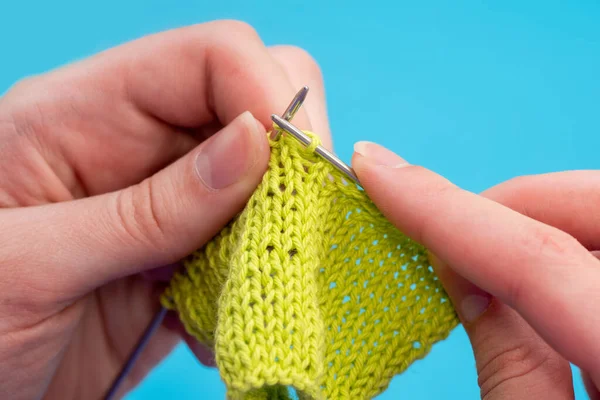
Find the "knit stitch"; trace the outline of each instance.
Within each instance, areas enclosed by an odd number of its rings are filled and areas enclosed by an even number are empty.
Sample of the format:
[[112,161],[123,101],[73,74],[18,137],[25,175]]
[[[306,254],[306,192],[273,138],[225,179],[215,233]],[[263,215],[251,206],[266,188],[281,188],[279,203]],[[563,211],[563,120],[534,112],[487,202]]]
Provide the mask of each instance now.
[[208,244],[185,260],[185,268],[175,275],[163,297],[163,305],[177,311],[188,332],[215,351],[217,365],[228,390],[228,399],[261,400],[289,399],[288,387],[293,387],[301,399],[370,399],[384,391],[392,378],[429,352],[433,344],[445,338],[458,322],[454,310],[428,261],[425,249],[401,233],[387,221],[359,187],[349,182],[331,165],[313,153],[319,138],[307,131],[314,143],[307,149],[286,134],[271,142],[271,157],[268,170],[244,210]]

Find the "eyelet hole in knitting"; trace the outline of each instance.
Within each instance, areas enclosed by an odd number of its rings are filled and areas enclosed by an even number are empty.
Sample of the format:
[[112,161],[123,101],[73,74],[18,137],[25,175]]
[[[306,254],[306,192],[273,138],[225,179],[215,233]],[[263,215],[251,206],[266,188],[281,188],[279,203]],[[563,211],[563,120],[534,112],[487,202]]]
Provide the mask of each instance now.
[[[337,230],[328,235],[329,241],[325,245],[327,252],[325,265],[342,265],[335,273],[325,268],[319,268],[320,276],[330,276],[326,288],[333,301],[331,314],[325,320],[338,322],[326,329],[328,341],[342,351],[328,354],[328,379],[349,381],[342,383],[335,383],[334,387],[342,385],[348,389],[350,394],[354,383],[359,377],[353,370],[364,371],[371,358],[377,359],[385,353],[384,348],[388,349],[400,347],[419,354],[430,345],[431,339],[423,340],[412,332],[437,323],[435,314],[441,310],[435,305],[440,296],[431,296],[435,290],[432,286],[435,279],[432,268],[423,264],[424,254],[415,251],[415,247],[401,236],[384,233],[377,237],[372,234],[386,229],[373,223],[368,214],[374,211],[360,207],[356,208],[351,207],[339,213],[343,221]],[[350,200],[345,197],[335,196],[335,207],[341,207]],[[363,328],[352,331],[358,325]]]
[[[209,243],[190,264],[190,277],[172,290],[175,307],[197,335],[215,340],[220,372],[230,382],[237,382],[264,398],[290,399],[281,387],[299,385],[302,399],[364,399],[376,397],[387,385],[392,376],[401,372],[414,361],[427,353],[433,343],[443,338],[455,324],[452,308],[430,266],[424,249],[397,231],[378,211],[359,188],[316,155],[306,151],[293,139],[284,137],[272,147],[270,167],[258,190],[231,228]],[[236,395],[255,394],[239,388],[227,387]]]

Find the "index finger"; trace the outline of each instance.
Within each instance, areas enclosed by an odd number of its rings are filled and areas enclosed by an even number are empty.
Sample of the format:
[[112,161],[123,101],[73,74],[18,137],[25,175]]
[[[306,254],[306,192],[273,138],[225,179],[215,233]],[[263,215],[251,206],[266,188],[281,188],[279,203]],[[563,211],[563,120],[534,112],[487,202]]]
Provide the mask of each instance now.
[[600,373],[600,314],[597,309],[600,299],[600,263],[572,237],[559,230],[524,216],[492,201],[460,189],[442,177],[424,168],[410,165],[386,149],[370,143],[357,144],[353,162],[359,178],[367,193],[387,218],[403,232],[426,247],[454,268],[456,272],[517,310],[547,342],[569,359],[584,369]]
[[[86,85],[95,92],[105,92],[108,98],[123,98],[129,100],[133,107],[167,124],[187,128],[193,128],[217,121],[224,127],[245,111],[249,111],[268,129],[272,124],[269,116],[273,113],[282,113],[299,88],[292,87],[286,73],[278,62],[271,56],[255,30],[244,22],[222,20],[171,30],[147,36],[106,51],[90,58],[53,72],[53,78],[58,82],[70,82],[77,85]],[[311,128],[305,112],[301,109],[295,117],[295,122],[307,129]]]

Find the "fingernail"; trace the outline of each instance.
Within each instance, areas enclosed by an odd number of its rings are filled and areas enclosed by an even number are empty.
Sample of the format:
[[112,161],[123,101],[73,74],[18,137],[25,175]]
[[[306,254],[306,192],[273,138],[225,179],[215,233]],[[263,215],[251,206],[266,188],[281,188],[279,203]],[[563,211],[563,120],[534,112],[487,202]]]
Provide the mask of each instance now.
[[216,366],[215,357],[213,351],[201,343],[187,332],[177,313],[170,311],[166,314],[162,325],[172,332],[179,334],[192,352],[202,364],[209,367]]
[[465,323],[472,323],[482,315],[489,307],[491,303],[492,296],[465,279],[455,273],[442,261],[432,254],[429,254],[429,259],[434,270],[441,280],[443,285],[451,299],[461,320]]
[[401,168],[409,165],[408,162],[393,152],[380,145],[370,142],[362,141],[356,143],[354,146],[354,151],[377,165],[395,168]]
[[465,321],[469,323],[474,321],[481,315],[486,311],[490,304],[491,298],[488,294],[483,292],[480,294],[469,294],[464,297],[460,303],[460,307],[462,312],[462,316]]
[[257,151],[257,144],[259,139],[260,125],[250,112],[244,112],[219,132],[205,142],[196,159],[196,170],[201,180],[208,189],[215,190],[223,189],[241,180],[256,161]]
[[216,362],[214,353],[206,347],[200,343],[196,341],[193,345],[191,342],[188,342],[188,346],[192,352],[196,357],[201,364],[207,367],[216,367]]

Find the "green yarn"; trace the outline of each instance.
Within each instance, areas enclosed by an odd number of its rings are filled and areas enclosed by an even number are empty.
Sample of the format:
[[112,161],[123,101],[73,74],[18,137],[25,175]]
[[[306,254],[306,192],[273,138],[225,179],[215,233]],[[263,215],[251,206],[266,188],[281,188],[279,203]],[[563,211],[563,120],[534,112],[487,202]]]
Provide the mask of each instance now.
[[336,169],[313,153],[319,138],[308,132],[314,143],[308,150],[286,135],[271,143],[271,157],[268,170],[243,212],[215,238],[185,261],[185,269],[174,276],[163,298],[163,305],[177,311],[188,332],[204,344],[214,348],[218,367],[231,399],[258,400],[289,399],[287,387],[295,387],[301,399],[370,399],[386,389],[391,379],[430,351],[432,345],[445,338],[458,322],[455,312],[427,259],[426,250],[402,234],[385,219],[361,189],[346,180]]

